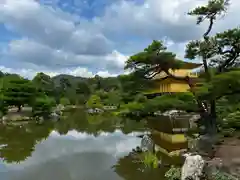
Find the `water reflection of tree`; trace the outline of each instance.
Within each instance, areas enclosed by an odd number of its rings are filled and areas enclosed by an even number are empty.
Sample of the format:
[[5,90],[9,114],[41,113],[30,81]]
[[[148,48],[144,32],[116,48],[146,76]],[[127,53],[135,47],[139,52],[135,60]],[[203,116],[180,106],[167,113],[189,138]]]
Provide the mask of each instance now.
[[66,114],[65,118],[64,118],[58,122],[45,122],[40,125],[35,123],[31,123],[19,125],[6,125],[0,124],[0,157],[4,159],[7,163],[19,162],[23,161],[32,154],[37,143],[47,138],[53,129],[64,135],[71,130],[75,130],[79,132],[86,133],[91,135],[98,136],[102,132],[106,132],[111,133],[118,129],[127,134],[133,131],[144,131],[144,123],[138,122],[131,120],[122,119],[118,117],[108,114],[93,116],[87,114],[82,111],[77,111],[73,111]]
[[0,125],[0,145],[2,146],[0,149],[0,157],[4,159],[7,163],[10,163],[24,161],[27,157],[31,156],[31,152],[32,153],[37,142],[39,142],[44,139],[48,137],[53,127],[49,124],[45,125],[38,125],[31,123],[20,126],[21,125]]
[[118,161],[114,167],[113,167],[116,173],[124,179],[129,180],[144,180],[148,179],[155,180],[160,180],[158,179],[165,180],[164,175],[167,170],[166,168],[160,168],[154,169],[146,168],[143,163],[140,162],[140,160],[139,155],[133,152],[130,152],[128,155],[121,158]]
[[66,114],[66,118],[56,123],[55,127],[57,131],[61,134],[65,134],[69,131],[71,130],[75,130],[79,132],[85,132],[85,133],[97,136],[102,132],[107,132],[111,133],[115,131],[117,129],[121,130],[122,132],[126,134],[130,133],[134,131],[144,131],[144,122],[137,122],[133,120],[129,120],[114,116],[110,114],[96,115],[91,115],[87,114],[83,111],[74,111]]

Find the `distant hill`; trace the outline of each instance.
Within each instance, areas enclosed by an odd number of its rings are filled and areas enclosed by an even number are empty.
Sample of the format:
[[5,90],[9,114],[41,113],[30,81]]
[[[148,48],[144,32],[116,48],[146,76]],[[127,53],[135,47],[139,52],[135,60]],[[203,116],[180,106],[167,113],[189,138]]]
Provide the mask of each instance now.
[[71,75],[62,74],[52,77],[52,79],[55,85],[58,86],[60,85],[60,80],[63,78],[67,79],[71,84],[77,84],[79,82],[83,81],[87,81],[88,79],[89,78],[79,77],[73,76]]

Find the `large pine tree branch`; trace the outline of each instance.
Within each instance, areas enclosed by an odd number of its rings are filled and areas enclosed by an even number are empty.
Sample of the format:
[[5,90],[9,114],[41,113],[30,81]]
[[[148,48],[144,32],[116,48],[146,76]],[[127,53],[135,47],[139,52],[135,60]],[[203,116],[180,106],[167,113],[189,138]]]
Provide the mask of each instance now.
[[233,95],[240,94],[240,90],[235,90],[233,91],[224,93],[216,97],[216,99],[219,99],[225,96],[229,96]]
[[206,40],[208,36],[212,29],[214,21],[214,18],[216,14],[215,12],[210,18],[209,21],[209,25],[207,30],[204,34],[203,36],[205,40]]
[[207,108],[204,103],[199,100],[196,95],[196,93],[194,89],[195,88],[195,84],[193,83],[192,78],[191,78],[188,76],[177,76],[173,74],[168,71],[165,71],[165,72],[168,76],[166,77],[170,77],[176,80],[184,81],[188,84],[190,88],[190,92],[194,95],[199,108],[202,113],[206,114],[208,110],[207,109]]

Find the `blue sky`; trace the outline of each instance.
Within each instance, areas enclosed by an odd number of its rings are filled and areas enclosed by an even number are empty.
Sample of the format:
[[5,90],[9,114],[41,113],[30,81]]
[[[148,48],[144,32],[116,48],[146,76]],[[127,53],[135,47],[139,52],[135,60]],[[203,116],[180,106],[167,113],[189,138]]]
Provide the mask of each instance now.
[[[183,59],[184,55],[184,50],[186,43],[193,39],[199,39],[206,28],[206,24],[197,27],[195,19],[186,15],[187,11],[201,4],[206,3],[207,0],[110,0],[0,0],[0,50],[1,54],[0,63],[0,70],[7,72],[12,72],[19,73],[25,77],[32,78],[37,72],[42,71],[52,76],[57,74],[64,73],[79,76],[89,77],[97,74],[103,76],[113,76],[124,72],[123,69],[124,63],[130,55],[142,50],[154,39],[164,41],[170,50],[177,54],[178,57]],[[240,0],[231,0],[231,5],[227,15],[215,24],[213,31],[218,32],[230,28],[236,27],[240,24],[238,20],[240,4]]]

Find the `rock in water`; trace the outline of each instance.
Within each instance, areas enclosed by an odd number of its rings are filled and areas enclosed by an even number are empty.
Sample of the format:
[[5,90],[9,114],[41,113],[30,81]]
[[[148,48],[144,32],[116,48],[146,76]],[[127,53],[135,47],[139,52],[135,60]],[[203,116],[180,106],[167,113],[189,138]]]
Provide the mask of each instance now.
[[54,112],[52,113],[51,113],[50,117],[52,121],[56,122],[56,121],[60,120],[60,115],[55,112]]
[[199,180],[203,173],[203,170],[205,162],[201,156],[200,155],[196,155],[186,154],[184,155],[186,158],[183,167],[182,166],[181,180],[185,180],[190,179],[195,180]]
[[141,141],[141,150],[144,152],[148,151],[153,152],[154,152],[154,143],[152,139],[147,135],[144,135]]

